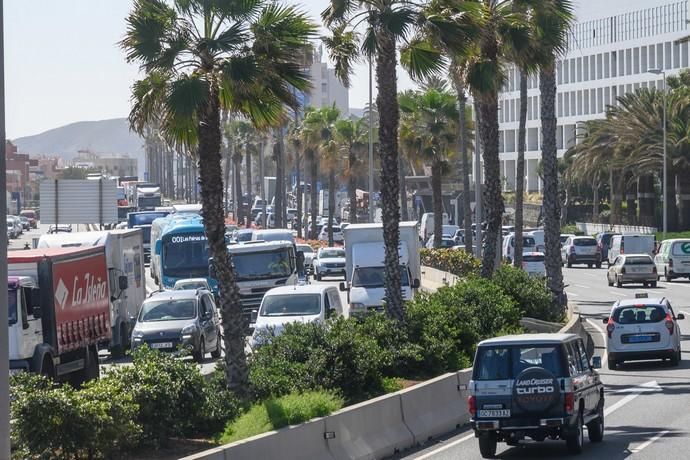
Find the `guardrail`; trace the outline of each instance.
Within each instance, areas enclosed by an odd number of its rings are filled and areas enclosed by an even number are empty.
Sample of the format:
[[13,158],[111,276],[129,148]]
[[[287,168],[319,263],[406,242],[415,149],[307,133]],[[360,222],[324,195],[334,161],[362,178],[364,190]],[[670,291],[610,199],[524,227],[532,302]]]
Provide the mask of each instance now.
[[620,225],[618,225],[587,223],[576,222],[576,227],[586,235],[594,235],[594,234],[606,231],[612,231],[624,234],[632,233],[647,234],[654,234],[659,230],[654,227]]
[[433,292],[444,286],[451,286],[460,280],[460,277],[451,273],[426,266],[421,266],[421,278],[420,282],[422,291],[427,292]]

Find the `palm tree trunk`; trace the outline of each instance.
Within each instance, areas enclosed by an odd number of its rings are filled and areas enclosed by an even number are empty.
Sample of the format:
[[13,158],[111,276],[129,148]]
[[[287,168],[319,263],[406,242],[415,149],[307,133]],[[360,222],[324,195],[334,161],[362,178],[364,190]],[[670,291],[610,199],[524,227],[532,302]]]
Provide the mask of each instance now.
[[222,323],[224,332],[226,375],[229,388],[241,397],[246,397],[248,390],[248,370],[245,353],[245,330],[239,294],[234,271],[225,241],[225,228],[223,208],[223,187],[220,150],[221,141],[218,88],[212,84],[209,90],[209,98],[206,106],[199,116],[199,166],[201,170],[201,193],[205,232],[208,239],[210,254],[212,256],[219,288]]
[[466,115],[466,107],[467,99],[462,78],[454,72],[452,76],[458,97],[459,124],[460,136],[460,151],[462,175],[463,187],[463,220],[465,233],[464,237],[465,251],[472,254],[472,241],[473,237],[471,228],[472,220],[470,185],[470,166],[468,149],[469,145],[468,139],[469,133],[467,126]]
[[673,169],[672,162],[669,161],[667,167],[668,171],[667,176],[669,180],[667,188],[667,221],[668,231],[676,231],[678,228],[678,208],[676,198],[676,176]]
[[310,181],[311,179],[310,199],[311,221],[308,227],[308,232],[310,236],[310,239],[317,239],[318,235],[317,236],[316,224],[318,212],[317,205],[317,188],[318,160],[316,152],[312,151],[310,161],[311,174]]
[[543,197],[544,228],[545,244],[545,264],[547,279],[547,285],[551,292],[554,302],[565,309],[567,300],[564,295],[560,248],[560,203],[558,193],[558,180],[555,103],[556,93],[555,66],[555,58],[552,58],[549,63],[541,68],[540,73],[542,146],[542,159],[544,180]]
[[284,195],[285,189],[284,156],[283,129],[282,126],[276,129],[276,133],[277,137],[275,147],[276,173],[275,202],[274,210],[275,226],[277,228],[283,228],[288,227],[283,223],[284,209]]
[[234,196],[236,216],[235,215],[236,223],[240,226],[243,222],[244,215],[242,207],[242,194],[241,171],[241,167],[242,157],[241,153],[236,153],[234,157],[234,175],[235,173],[234,181],[235,187]]
[[654,177],[651,175],[645,175],[638,178],[638,195],[639,217],[640,225],[647,226],[655,226],[654,215],[655,201],[656,197],[654,193]]
[[398,163],[399,179],[400,189],[399,193],[400,195],[401,217],[402,221],[408,221],[408,212],[407,195],[405,179],[405,171],[404,162],[400,154],[398,157]]
[[333,167],[329,168],[328,201],[328,242],[329,246],[334,246],[333,235],[333,218],[335,210],[335,171]]
[[598,223],[599,217],[599,190],[600,184],[598,178],[598,176],[593,185],[593,197],[592,220],[594,223]]
[[381,167],[381,199],[384,243],[385,251],[385,280],[386,309],[389,317],[400,322],[404,321],[404,317],[399,256],[398,252],[400,212],[398,202],[399,189],[398,172],[398,142],[399,108],[397,100],[396,48],[395,37],[383,27],[377,32],[376,77],[378,90],[377,99],[377,106],[379,113],[379,151]]
[[[230,180],[230,172],[231,172],[234,153],[234,149],[235,145],[230,138],[228,138],[225,153],[224,183],[225,201],[225,208],[228,212],[230,208],[230,197],[231,193],[228,191],[228,187],[233,183]],[[234,185],[229,188],[234,189]]]
[[621,172],[611,169],[609,172],[611,204],[610,224],[621,224],[622,203],[623,195],[623,182],[621,178]]
[[628,225],[637,225],[637,183],[634,179],[633,174],[634,173],[630,172],[625,175],[626,206],[627,222]]
[[296,202],[297,216],[297,234],[298,238],[303,238],[303,228],[302,209],[303,205],[302,200],[301,171],[302,155],[297,148],[295,155],[296,180],[297,186],[296,192],[296,196],[297,204]]
[[522,267],[523,238],[524,186],[525,167],[526,131],[527,105],[527,75],[523,68],[521,72],[520,85],[519,127],[518,132],[518,139],[516,169],[515,206],[515,238],[514,267]]
[[350,209],[349,216],[349,223],[357,223],[357,210],[356,187],[357,184],[356,179],[357,179],[354,173],[356,158],[354,150],[351,145],[348,152],[348,162],[349,170],[348,185],[349,205]]
[[680,199],[679,204],[680,204],[679,215],[679,224],[678,228],[681,232],[690,229],[690,178],[685,170],[683,174],[678,176],[678,190]]
[[[245,151],[246,175],[246,192],[249,196],[250,201],[249,206],[251,208],[254,196],[252,184],[251,152],[249,148],[246,148]],[[262,199],[265,197],[261,197]]]
[[440,159],[433,159],[431,167],[432,199],[432,206],[434,214],[434,237],[433,244],[434,248],[438,248],[441,246],[442,238],[443,213],[442,192],[442,165]]

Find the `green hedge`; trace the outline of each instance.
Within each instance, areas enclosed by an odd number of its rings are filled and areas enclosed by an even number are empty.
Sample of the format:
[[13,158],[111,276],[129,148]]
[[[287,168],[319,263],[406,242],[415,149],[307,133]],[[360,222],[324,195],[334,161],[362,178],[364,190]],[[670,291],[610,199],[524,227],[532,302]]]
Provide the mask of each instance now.
[[427,266],[463,277],[479,274],[481,266],[480,260],[461,249],[455,249],[439,248],[437,249],[422,249],[420,252],[421,265]]
[[546,321],[558,322],[563,320],[563,310],[560,306],[553,304],[550,292],[546,286],[543,278],[539,278],[533,277],[523,270],[509,265],[502,265],[494,274],[492,280],[504,293],[516,301],[520,310],[522,316],[534,318]]

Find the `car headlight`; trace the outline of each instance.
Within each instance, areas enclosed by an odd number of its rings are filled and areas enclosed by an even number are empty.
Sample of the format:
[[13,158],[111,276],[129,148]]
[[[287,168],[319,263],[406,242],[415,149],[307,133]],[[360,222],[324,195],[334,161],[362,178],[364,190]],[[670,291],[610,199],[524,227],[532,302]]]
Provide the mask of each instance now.
[[366,310],[366,306],[362,303],[351,303],[350,305],[350,309],[353,310],[362,310],[362,311]]
[[184,327],[181,332],[181,333],[184,338],[185,336],[189,337],[197,331],[197,325],[192,323]]
[[143,331],[135,329],[132,333],[132,338],[136,339],[140,339],[143,338],[144,334]]

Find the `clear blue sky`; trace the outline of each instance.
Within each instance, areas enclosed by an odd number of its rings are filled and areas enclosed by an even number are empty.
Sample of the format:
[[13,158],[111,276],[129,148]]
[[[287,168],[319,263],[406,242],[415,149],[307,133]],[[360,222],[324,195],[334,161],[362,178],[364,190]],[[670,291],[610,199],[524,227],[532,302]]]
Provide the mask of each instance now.
[[[125,117],[129,111],[129,89],[138,74],[137,67],[125,63],[123,54],[116,44],[121,39],[125,29],[124,19],[132,7],[132,0],[4,0],[5,41],[7,137],[13,138],[34,134],[77,121]],[[363,107],[368,99],[367,66],[359,66],[351,84],[350,107]],[[314,20],[319,20],[319,15],[326,5],[328,0],[308,0],[298,2]],[[409,87],[407,75],[401,77],[401,83]]]

